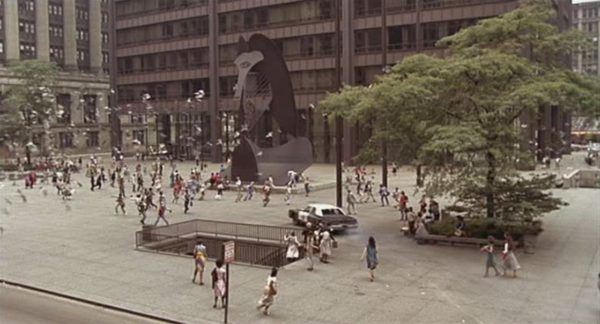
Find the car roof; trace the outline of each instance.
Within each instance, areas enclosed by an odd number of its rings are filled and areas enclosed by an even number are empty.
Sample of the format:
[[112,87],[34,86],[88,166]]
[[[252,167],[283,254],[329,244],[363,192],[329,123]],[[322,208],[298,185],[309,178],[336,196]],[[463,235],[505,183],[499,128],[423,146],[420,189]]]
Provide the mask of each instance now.
[[314,203],[307,206],[312,207],[319,209],[336,209],[340,207],[335,206],[335,205],[319,203]]

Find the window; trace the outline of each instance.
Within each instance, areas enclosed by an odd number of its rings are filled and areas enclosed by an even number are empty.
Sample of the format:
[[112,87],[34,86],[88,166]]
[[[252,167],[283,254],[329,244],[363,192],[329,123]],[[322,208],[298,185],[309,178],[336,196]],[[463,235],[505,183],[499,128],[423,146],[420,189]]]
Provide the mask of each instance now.
[[87,132],[86,145],[88,147],[95,147],[99,146],[99,132],[97,131],[89,131]]
[[103,62],[103,64],[108,64],[109,62],[109,53],[107,52],[102,52]]
[[59,94],[56,99],[58,111],[62,111],[62,114],[59,113],[57,116],[57,123],[62,124],[70,124],[71,122],[71,102],[70,95],[68,94]]
[[62,16],[63,12],[62,8],[63,9],[61,4],[60,4],[53,3],[49,4],[49,14],[53,16]]
[[108,23],[109,18],[108,13],[104,12],[102,12],[102,24],[107,25]]
[[73,142],[73,133],[69,132],[59,132],[59,147],[62,148],[70,148],[74,147]]
[[102,43],[107,44],[108,44],[109,37],[108,33],[104,32],[101,33]]
[[26,43],[22,43],[24,42],[20,43],[20,54],[21,58],[35,58],[36,56],[36,48],[34,44]]
[[35,34],[35,24],[34,22],[24,21],[20,20],[22,21],[19,21],[19,31],[22,35],[22,33],[31,34]]
[[144,124],[145,119],[143,114],[131,114],[130,119],[130,123],[133,124]]
[[81,103],[83,104],[84,120],[83,122],[86,124],[93,124],[97,123],[96,97],[95,95],[84,95],[82,98],[83,102]]
[[[35,1],[33,0],[25,0],[23,1],[19,1],[18,5],[19,11],[20,12],[34,12],[35,10]],[[13,0],[11,1],[15,1],[17,0]]]
[[144,145],[145,143],[145,130],[133,130],[132,133],[132,139],[133,141],[137,141],[140,145]]
[[4,52],[4,46],[2,41],[0,41],[0,54],[3,54]]

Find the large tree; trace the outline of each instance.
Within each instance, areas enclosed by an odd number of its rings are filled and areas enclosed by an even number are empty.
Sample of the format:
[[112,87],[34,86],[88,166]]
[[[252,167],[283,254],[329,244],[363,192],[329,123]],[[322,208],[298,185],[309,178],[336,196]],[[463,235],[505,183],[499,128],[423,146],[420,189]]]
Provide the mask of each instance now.
[[[447,49],[448,55],[442,59],[429,58],[419,55],[406,59],[394,67],[389,75],[381,78],[371,88],[344,90],[325,99],[320,106],[329,111],[352,119],[371,114],[381,117],[375,133],[382,139],[415,138],[415,149],[411,150],[419,162],[426,165],[427,174],[426,191],[433,195],[450,195],[475,213],[508,218],[532,218],[559,207],[562,201],[551,197],[547,190],[553,185],[552,177],[524,177],[517,172],[517,165],[533,158],[532,154],[521,146],[523,136],[519,121],[524,113],[537,114],[541,107],[559,107],[564,110],[592,113],[600,101],[600,87],[597,81],[573,73],[568,66],[568,56],[585,46],[585,36],[575,31],[561,32],[551,23],[556,13],[546,0],[530,0],[514,11],[495,18],[483,20],[473,26],[441,40],[438,45]],[[357,102],[344,100],[350,93]]]
[[53,88],[55,86],[58,75],[58,68],[55,63],[32,60],[25,60],[9,64],[9,70],[16,83],[8,87],[8,92],[2,103],[2,112],[0,116],[0,142],[15,149],[23,145],[27,155],[27,163],[31,164],[31,153],[34,147],[34,134],[40,134],[39,152],[43,155],[47,155],[50,148],[50,123],[63,111],[57,106]]

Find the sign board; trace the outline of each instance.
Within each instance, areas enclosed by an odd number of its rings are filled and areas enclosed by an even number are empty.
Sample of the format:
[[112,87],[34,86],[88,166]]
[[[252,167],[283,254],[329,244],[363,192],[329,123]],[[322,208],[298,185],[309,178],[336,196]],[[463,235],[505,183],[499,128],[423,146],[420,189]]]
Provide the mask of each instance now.
[[224,255],[223,259],[224,263],[228,264],[233,262],[235,257],[235,242],[233,241],[228,241],[224,243],[223,244],[224,251]]

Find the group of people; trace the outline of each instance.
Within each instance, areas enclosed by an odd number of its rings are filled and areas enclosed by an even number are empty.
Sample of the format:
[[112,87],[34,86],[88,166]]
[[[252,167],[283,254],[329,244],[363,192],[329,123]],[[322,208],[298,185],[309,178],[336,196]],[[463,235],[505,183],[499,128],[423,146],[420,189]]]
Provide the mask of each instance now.
[[[226,305],[228,296],[227,283],[226,285],[228,273],[224,265],[224,261],[218,258],[215,262],[215,266],[211,272],[211,286],[214,299],[213,304],[213,308],[222,308]],[[278,269],[274,266],[270,272],[263,290],[263,294],[258,301],[257,309],[262,310],[263,314],[270,315],[270,308],[273,304],[277,293],[277,277]],[[199,285],[204,285],[204,272],[207,265],[208,256],[208,252],[206,247],[202,241],[198,241],[193,251],[194,263],[194,270],[192,278],[192,284],[198,282]]]

